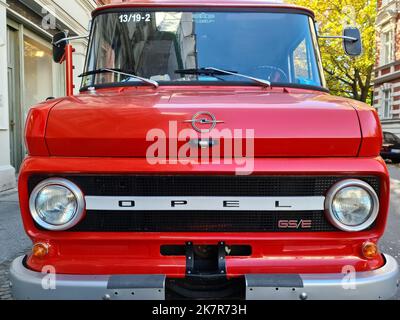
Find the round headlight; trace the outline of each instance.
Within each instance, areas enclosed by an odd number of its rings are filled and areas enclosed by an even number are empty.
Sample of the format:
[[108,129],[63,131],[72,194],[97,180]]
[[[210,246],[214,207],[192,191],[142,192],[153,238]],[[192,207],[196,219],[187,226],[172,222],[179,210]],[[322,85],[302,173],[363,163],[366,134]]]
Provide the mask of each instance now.
[[361,231],[370,227],[375,221],[379,212],[379,199],[375,191],[370,185],[363,181],[359,180],[344,180],[333,186],[327,194],[325,207],[327,216],[330,222],[335,226],[341,230],[350,232]]
[[65,179],[48,179],[40,183],[33,191],[30,197],[30,210],[33,218],[38,225],[48,230],[57,231],[63,231],[71,228],[81,221],[84,214],[85,206],[84,197],[80,189],[73,183]]

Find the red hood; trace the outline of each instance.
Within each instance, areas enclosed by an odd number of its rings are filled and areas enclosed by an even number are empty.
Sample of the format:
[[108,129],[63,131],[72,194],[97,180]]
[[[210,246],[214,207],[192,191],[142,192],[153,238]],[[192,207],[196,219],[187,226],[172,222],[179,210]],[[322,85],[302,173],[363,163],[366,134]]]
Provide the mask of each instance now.
[[146,142],[148,131],[157,128],[165,131],[169,139],[168,130],[170,121],[177,121],[178,130],[193,128],[191,123],[184,123],[200,111],[208,111],[215,115],[218,120],[225,121],[217,126],[218,130],[227,129],[255,129],[255,157],[316,157],[335,156],[352,157],[358,155],[362,139],[360,123],[356,109],[345,99],[337,98],[321,92],[308,92],[292,89],[290,93],[282,90],[267,90],[260,88],[248,88],[238,89],[226,88],[189,90],[145,89],[136,89],[132,88],[121,92],[114,90],[99,91],[94,95],[86,94],[60,101],[51,111],[48,120],[45,138],[50,156],[107,157],[145,157],[148,149],[153,142]]

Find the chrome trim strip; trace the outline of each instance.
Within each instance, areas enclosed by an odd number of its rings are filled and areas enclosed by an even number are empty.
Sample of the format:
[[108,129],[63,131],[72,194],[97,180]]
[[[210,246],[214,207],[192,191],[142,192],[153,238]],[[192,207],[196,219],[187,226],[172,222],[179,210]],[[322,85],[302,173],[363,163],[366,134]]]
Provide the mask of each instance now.
[[324,207],[325,197],[228,197],[187,197],[183,196],[165,197],[123,197],[101,196],[85,196],[86,210],[97,211],[193,211],[287,211],[323,211]]

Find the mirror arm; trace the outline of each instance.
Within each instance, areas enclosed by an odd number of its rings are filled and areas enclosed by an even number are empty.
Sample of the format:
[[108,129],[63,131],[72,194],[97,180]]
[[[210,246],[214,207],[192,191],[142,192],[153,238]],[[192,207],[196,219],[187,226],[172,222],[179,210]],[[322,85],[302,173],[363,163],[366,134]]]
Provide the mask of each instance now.
[[90,37],[89,33],[88,35],[80,36],[68,37],[61,39],[54,43],[51,43],[56,46],[65,41],[69,41],[88,38]]
[[355,57],[360,56],[362,53],[362,38],[361,33],[359,28],[353,27],[348,27],[343,30],[343,35],[338,36],[332,35],[333,36],[327,35],[320,35],[319,32],[318,27],[316,27],[317,31],[317,35],[318,39],[342,39],[345,52],[348,56]]
[[341,36],[324,36],[318,35],[318,38],[329,39],[341,39],[350,41],[355,42],[357,42],[359,39],[353,37]]

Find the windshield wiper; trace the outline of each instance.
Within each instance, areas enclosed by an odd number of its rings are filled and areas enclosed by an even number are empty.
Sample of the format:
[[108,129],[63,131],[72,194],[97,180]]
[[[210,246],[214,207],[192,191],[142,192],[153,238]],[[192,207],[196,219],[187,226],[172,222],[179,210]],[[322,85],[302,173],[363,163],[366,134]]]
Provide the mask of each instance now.
[[157,81],[145,78],[126,72],[123,71],[125,70],[118,69],[102,68],[100,69],[94,70],[83,73],[78,77],[81,77],[104,73],[113,73],[127,76],[136,79],[153,86],[157,89],[159,87],[159,83]]
[[264,86],[270,87],[271,86],[271,82],[270,81],[261,79],[241,74],[235,71],[232,71],[224,70],[212,67],[205,67],[207,68],[192,69],[188,69],[176,70],[175,73],[180,74],[206,75],[212,76],[221,75],[230,75],[239,77],[251,80]]

